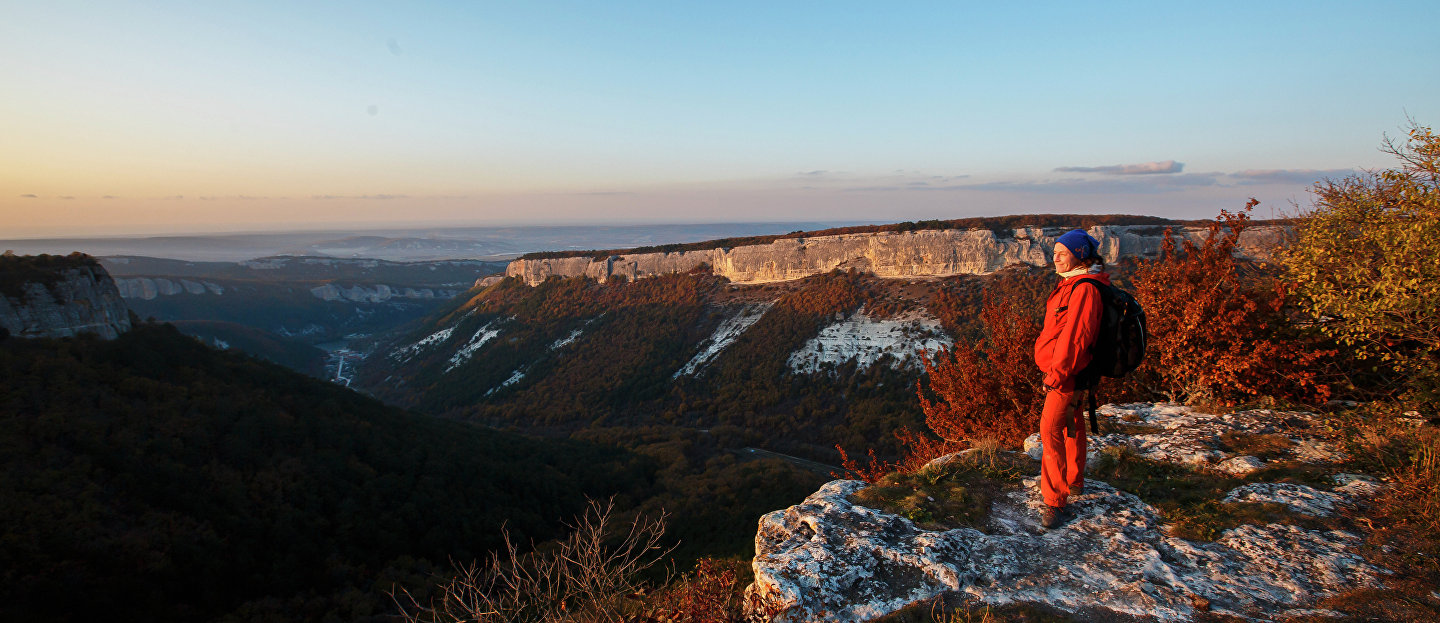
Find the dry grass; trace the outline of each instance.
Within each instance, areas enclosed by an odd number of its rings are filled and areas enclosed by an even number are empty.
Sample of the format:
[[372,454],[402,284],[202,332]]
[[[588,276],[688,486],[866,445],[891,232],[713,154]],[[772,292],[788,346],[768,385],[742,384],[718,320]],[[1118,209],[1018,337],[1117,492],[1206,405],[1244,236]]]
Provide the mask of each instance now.
[[1385,417],[1386,412],[1399,411],[1397,407],[1372,406],[1369,411],[1351,419],[1346,449],[1356,467],[1389,480],[1393,487],[1379,500],[1378,509],[1381,518],[1393,523],[1413,528],[1433,539],[1440,540],[1440,430],[1430,426],[1419,427]]
[[962,526],[983,529],[987,523],[992,502],[1006,486],[1034,469],[1030,460],[1022,454],[1004,451],[999,441],[994,439],[983,439],[975,442],[970,450],[943,464],[931,466],[910,473],[902,472],[890,473],[871,486],[856,492],[851,499],[858,504],[887,511],[907,518],[926,529],[943,530]]
[[1371,620],[1428,622],[1440,620],[1440,597],[1436,597],[1436,587],[1440,585],[1440,430],[1396,421],[1389,416],[1404,410],[1397,405],[1373,403],[1341,418],[1346,426],[1345,445],[1351,459],[1348,468],[1382,477],[1390,486],[1360,520],[1367,525],[1365,557],[1371,562],[1394,571],[1381,588],[1352,591],[1324,601],[1321,606],[1344,612],[1354,620]]
[[1225,503],[1221,501],[1229,491],[1243,484],[1246,480],[1184,465],[1142,458],[1126,447],[1106,448],[1090,472],[1090,477],[1105,481],[1118,489],[1132,493],[1159,510],[1166,521],[1170,535],[1196,541],[1212,541],[1226,530],[1245,524],[1287,523],[1310,529],[1330,529],[1338,526],[1337,521],[1300,515],[1279,504]]
[[1273,460],[1285,456],[1296,443],[1284,435],[1278,434],[1252,434],[1241,431],[1230,431],[1221,436],[1219,442],[1223,449],[1236,454],[1254,456],[1267,461]]

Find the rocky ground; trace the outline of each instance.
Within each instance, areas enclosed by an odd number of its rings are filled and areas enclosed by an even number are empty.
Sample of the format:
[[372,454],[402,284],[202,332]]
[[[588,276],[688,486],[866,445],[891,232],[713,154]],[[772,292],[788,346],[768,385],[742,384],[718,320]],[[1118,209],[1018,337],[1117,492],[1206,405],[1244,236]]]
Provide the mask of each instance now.
[[[1318,604],[1329,596],[1378,586],[1391,572],[1363,557],[1360,529],[1348,519],[1385,485],[1370,477],[1342,472],[1345,456],[1326,433],[1323,420],[1314,414],[1260,410],[1214,415],[1164,403],[1102,407],[1110,433],[1093,439],[1091,466],[1105,463],[1104,455],[1138,457],[1145,464],[1181,464],[1197,475],[1214,474],[1216,482],[1243,483],[1225,492],[1214,507],[1241,517],[1252,507],[1267,511],[1254,516],[1282,520],[1241,523],[1218,532],[1212,541],[1180,539],[1166,512],[1127,492],[1092,477],[1082,495],[1072,497],[1068,522],[1048,532],[1037,521],[1043,503],[1033,477],[1008,484],[992,502],[987,520],[976,528],[921,525],[896,513],[856,503],[854,494],[868,485],[858,481],[832,481],[798,505],[762,517],[756,539],[755,583],[747,590],[757,616],[762,603],[775,621],[865,621],[941,595],[962,595],[977,604],[1039,603],[1090,621],[1126,616],[1159,621],[1189,621],[1202,614],[1265,621],[1330,614]],[[1266,482],[1264,477],[1292,474],[1305,469],[1307,482]],[[965,458],[953,455],[933,461],[921,474]],[[1038,457],[1038,443],[1028,448]]]

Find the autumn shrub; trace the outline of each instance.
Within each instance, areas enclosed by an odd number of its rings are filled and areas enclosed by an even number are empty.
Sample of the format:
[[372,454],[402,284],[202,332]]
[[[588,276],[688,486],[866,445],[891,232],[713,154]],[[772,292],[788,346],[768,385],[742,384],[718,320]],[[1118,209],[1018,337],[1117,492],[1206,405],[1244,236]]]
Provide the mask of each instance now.
[[1044,395],[1032,350],[1041,329],[1033,311],[1021,308],[1017,297],[987,293],[980,314],[984,334],[983,339],[972,344],[957,343],[921,360],[927,374],[915,387],[929,429],[942,439],[952,443],[961,443],[980,438],[996,438],[1006,445],[1017,446],[1038,423]]
[[1328,398],[1331,388],[1321,381],[1318,370],[1333,353],[1317,338],[1298,331],[1286,314],[1286,287],[1268,276],[1261,267],[1234,254],[1242,233],[1250,226],[1249,213],[1258,202],[1253,199],[1238,213],[1223,212],[1213,221],[1200,245],[1187,239],[1178,244],[1169,230],[1165,233],[1159,258],[1142,261],[1132,280],[1134,294],[1145,310],[1149,337],[1145,363],[1127,379],[1132,394],[1159,394],[1174,402],[1231,404],[1261,395],[1311,402]]
[[1286,280],[1294,285],[1297,301],[1313,323],[1363,360],[1378,362],[1384,373],[1376,388],[1389,397],[1403,395],[1412,402],[1440,405],[1440,261],[1440,138],[1429,128],[1412,123],[1404,144],[1387,139],[1382,150],[1398,158],[1398,168],[1359,174],[1316,184],[1313,208],[1297,220],[1295,241],[1283,253]]
[[[1044,394],[1033,358],[1033,345],[1039,334],[1045,292],[1054,284],[1053,274],[1041,276],[1030,270],[1014,270],[993,279],[984,290],[979,318],[980,339],[967,344],[962,341],[921,358],[926,375],[914,386],[929,430],[924,432],[902,426],[895,434],[900,450],[900,459],[891,462],[877,456],[873,447],[864,459],[853,457],[838,444],[843,472],[834,475],[857,478],[873,484],[891,472],[913,473],[935,458],[970,447],[976,440],[987,439],[1014,448],[1037,427]],[[937,301],[942,307],[962,300],[957,295]]]
[[739,623],[744,620],[743,603],[743,586],[737,574],[737,568],[745,563],[723,561],[710,558],[702,558],[697,563],[694,570],[648,600],[646,612],[628,620],[634,623]]

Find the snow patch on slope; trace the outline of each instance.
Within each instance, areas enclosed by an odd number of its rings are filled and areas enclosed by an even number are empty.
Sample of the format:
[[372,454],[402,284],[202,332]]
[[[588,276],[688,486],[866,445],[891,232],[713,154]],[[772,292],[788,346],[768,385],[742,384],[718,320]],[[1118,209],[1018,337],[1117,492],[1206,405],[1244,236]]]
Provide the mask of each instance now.
[[869,368],[886,355],[894,357],[896,366],[920,367],[916,351],[923,349],[933,352],[952,344],[952,340],[944,334],[937,319],[923,312],[913,313],[882,320],[869,317],[862,311],[826,327],[819,334],[790,356],[789,365],[796,373],[816,373],[826,364],[837,365],[855,359],[861,369]]
[[774,301],[746,305],[739,312],[723,321],[703,344],[702,350],[673,375],[672,379],[687,375],[693,375],[697,373],[757,321],[774,305]]
[[449,360],[449,365],[445,371],[447,373],[468,361],[479,348],[499,334],[501,330],[497,327],[492,329],[492,326],[498,324],[496,320],[481,327],[472,337],[467,344],[457,351]]

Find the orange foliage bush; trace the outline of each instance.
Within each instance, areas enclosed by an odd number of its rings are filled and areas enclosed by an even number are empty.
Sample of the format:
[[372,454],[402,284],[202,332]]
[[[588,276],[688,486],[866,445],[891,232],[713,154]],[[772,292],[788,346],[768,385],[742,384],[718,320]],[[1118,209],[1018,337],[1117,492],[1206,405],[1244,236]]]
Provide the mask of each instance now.
[[1033,348],[1041,328],[1031,310],[1021,309],[1018,297],[987,293],[980,313],[985,339],[972,345],[956,344],[935,354],[934,359],[922,358],[927,376],[915,386],[928,428],[941,438],[953,444],[983,438],[995,438],[1005,445],[1016,446],[1036,427],[1043,402],[1043,389],[1033,357]]
[[646,613],[625,620],[630,623],[738,623],[744,619],[741,604],[741,589],[733,565],[710,558],[702,558],[697,563],[693,574],[672,585],[652,600],[652,604]]
[[[880,459],[872,448],[865,463],[849,454],[843,447],[837,446],[845,473],[833,476],[855,478],[874,483],[891,471],[914,472],[934,458],[966,448],[974,440],[991,437],[1006,445],[1017,446],[1037,427],[1044,393],[1033,357],[1033,345],[1039,334],[1043,301],[1054,281],[1053,275],[1020,269],[995,278],[984,291],[979,322],[982,338],[973,344],[958,343],[921,359],[927,373],[915,387],[929,430],[936,436],[904,427],[895,434],[903,455],[895,463]],[[959,315],[963,296],[942,291],[941,295],[950,295],[937,302],[941,306],[952,306],[951,311]],[[932,314],[937,303],[931,302]]]
[[1186,239],[1179,248],[1167,230],[1160,258],[1142,262],[1132,281],[1136,298],[1146,311],[1150,338],[1145,363],[1126,380],[1131,394],[1158,393],[1175,402],[1209,402],[1227,404],[1260,394],[1315,402],[1329,397],[1329,387],[1317,381],[1317,367],[1335,353],[1296,333],[1286,315],[1284,284],[1275,282],[1250,263],[1233,255],[1241,234],[1250,224],[1249,211],[1260,202],[1253,199],[1238,213],[1223,212],[1211,223],[1205,240],[1199,246]]

